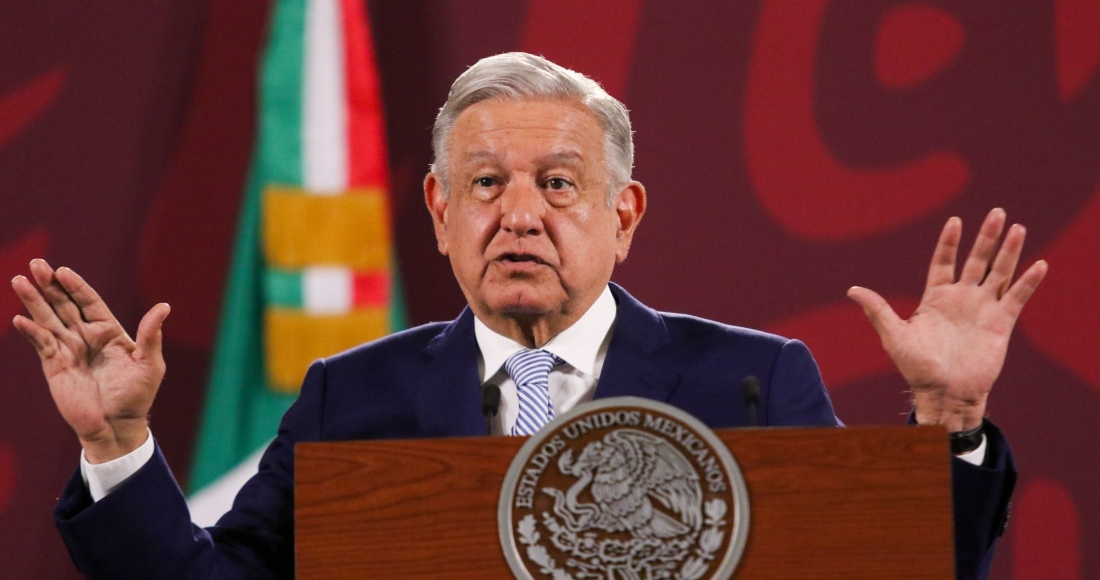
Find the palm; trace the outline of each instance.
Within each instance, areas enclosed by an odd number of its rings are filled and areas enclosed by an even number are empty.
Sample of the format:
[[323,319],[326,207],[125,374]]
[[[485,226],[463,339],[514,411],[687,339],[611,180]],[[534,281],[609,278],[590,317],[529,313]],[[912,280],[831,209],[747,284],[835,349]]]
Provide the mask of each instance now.
[[1025,232],[1022,226],[1012,226],[999,252],[997,247],[1004,225],[1004,212],[995,209],[984,222],[972,251],[957,281],[955,277],[956,258],[961,232],[961,222],[953,217],[943,230],[930,267],[926,289],[916,312],[907,320],[901,320],[878,294],[862,288],[853,288],[848,294],[862,305],[881,337],[884,347],[913,391],[918,415],[937,423],[950,417],[970,414],[964,420],[969,426],[984,413],[986,398],[1003,366],[1011,332],[1023,306],[1042,280],[1047,268],[1045,262],[1038,262],[1026,271],[1015,284],[1010,285],[1022,249]]
[[32,272],[40,290],[22,276],[13,281],[13,286],[34,320],[19,316],[13,323],[36,348],[53,398],[62,416],[85,443],[102,444],[106,447],[129,446],[134,438],[144,434],[145,422],[165,369],[160,350],[160,327],[168,313],[167,305],[156,305],[144,318],[139,328],[137,342],[131,339],[92,288],[70,270],[53,271],[44,261],[36,260],[32,265]]
[[1013,322],[997,305],[988,303],[976,288],[952,286],[931,289],[896,340],[897,344],[888,349],[908,383],[914,387],[936,385],[954,385],[969,398],[975,398],[987,392],[997,377],[1002,367]]
[[115,418],[144,418],[162,374],[147,360],[135,360],[133,356],[135,344],[120,327],[106,328],[107,322],[89,324],[88,334],[102,338],[85,343],[79,336],[59,341],[58,354],[41,362],[51,393],[63,417],[81,436],[91,436],[108,428],[109,421]]

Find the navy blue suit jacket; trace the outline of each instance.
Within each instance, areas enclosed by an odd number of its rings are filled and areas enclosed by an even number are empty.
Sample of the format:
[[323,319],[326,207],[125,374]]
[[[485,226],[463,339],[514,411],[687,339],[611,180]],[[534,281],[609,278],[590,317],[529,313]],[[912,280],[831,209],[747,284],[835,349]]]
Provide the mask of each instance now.
[[[468,307],[455,321],[419,326],[315,363],[308,371],[298,400],[283,418],[277,437],[264,454],[259,472],[240,492],[232,509],[213,528],[203,529],[191,524],[185,501],[159,450],[152,460],[100,502],[93,503],[77,471],[55,509],[55,520],[78,568],[90,578],[284,578],[293,576],[293,445],[300,441],[467,436],[484,435],[473,316]],[[687,411],[714,428],[746,425],[748,418],[739,387],[742,378],[751,374],[761,379],[760,424],[772,426],[839,426],[815,362],[803,343],[688,316],[655,312],[612,284],[618,308],[615,328],[595,394],[597,398],[630,395],[664,401]],[[986,574],[1015,479],[1009,448],[995,427],[990,427],[986,468],[953,461],[957,553],[960,577],[976,577]]]

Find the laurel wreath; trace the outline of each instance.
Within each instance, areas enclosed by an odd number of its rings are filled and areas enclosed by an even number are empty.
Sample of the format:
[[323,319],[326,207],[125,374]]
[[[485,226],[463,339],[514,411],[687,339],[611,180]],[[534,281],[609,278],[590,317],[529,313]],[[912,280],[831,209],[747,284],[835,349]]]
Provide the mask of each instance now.
[[545,548],[537,543],[541,537],[536,528],[536,521],[533,515],[529,514],[518,523],[519,542],[527,546],[526,554],[529,559],[540,567],[540,572],[544,574],[550,574],[554,580],[574,580],[573,576],[568,572],[557,567],[556,563]]
[[711,561],[715,558],[714,554],[721,545],[725,534],[721,529],[726,523],[723,519],[727,512],[727,503],[720,499],[714,499],[704,503],[705,523],[708,527],[702,532],[694,555],[685,561],[677,576],[678,580],[696,580],[704,575],[708,571]]

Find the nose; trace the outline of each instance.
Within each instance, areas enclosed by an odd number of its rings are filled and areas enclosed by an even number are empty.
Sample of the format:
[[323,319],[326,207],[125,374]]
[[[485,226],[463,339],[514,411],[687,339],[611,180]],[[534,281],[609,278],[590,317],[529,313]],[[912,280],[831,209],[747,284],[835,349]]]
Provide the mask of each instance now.
[[543,217],[545,210],[545,203],[540,191],[533,183],[518,183],[514,179],[507,187],[501,198],[501,228],[505,231],[513,234],[518,237],[537,235],[543,232]]

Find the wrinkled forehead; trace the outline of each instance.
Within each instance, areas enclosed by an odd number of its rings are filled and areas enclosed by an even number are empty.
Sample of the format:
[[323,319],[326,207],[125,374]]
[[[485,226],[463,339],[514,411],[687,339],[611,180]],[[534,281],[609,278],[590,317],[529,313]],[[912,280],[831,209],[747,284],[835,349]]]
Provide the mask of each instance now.
[[603,131],[596,116],[582,104],[576,101],[519,99],[481,101],[463,111],[456,120],[451,137],[452,162],[461,164],[522,159],[529,161],[575,165],[603,162]]

